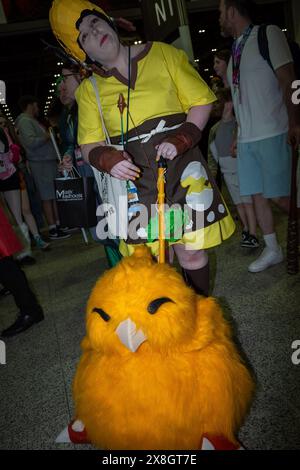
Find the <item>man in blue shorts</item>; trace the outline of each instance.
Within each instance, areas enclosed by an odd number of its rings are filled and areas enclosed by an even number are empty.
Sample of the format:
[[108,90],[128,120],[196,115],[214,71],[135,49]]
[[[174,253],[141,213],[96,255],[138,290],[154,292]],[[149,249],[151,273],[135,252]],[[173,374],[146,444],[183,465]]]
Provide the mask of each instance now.
[[253,197],[257,219],[264,237],[265,247],[261,254],[248,268],[250,272],[258,272],[283,261],[283,254],[276,237],[270,200],[280,200],[282,206],[287,205],[290,192],[291,166],[291,145],[300,146],[300,124],[299,109],[292,101],[292,83],[296,79],[293,60],[286,38],[280,28],[272,25],[267,27],[267,35],[272,68],[261,55],[258,44],[258,26],[253,25],[251,21],[254,4],[251,0],[220,0],[220,25],[223,36],[235,38],[232,50],[232,56],[228,66],[228,80],[231,88],[236,116],[239,127],[238,140],[238,170],[241,195]]

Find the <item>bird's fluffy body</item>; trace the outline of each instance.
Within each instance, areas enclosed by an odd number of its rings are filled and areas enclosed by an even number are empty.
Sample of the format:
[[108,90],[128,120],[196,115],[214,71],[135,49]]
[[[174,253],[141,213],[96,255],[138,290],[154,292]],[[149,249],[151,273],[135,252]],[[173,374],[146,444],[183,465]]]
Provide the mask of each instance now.
[[[245,415],[250,402],[253,389],[253,382],[232,341],[230,327],[224,319],[220,308],[214,299],[197,296],[190,288],[186,287],[180,275],[171,266],[155,264],[145,250],[139,248],[134,255],[125,259],[116,267],[107,272],[95,285],[87,305],[87,334],[82,343],[83,352],[74,381],[74,395],[77,417],[84,422],[89,437],[96,446],[103,449],[199,449],[202,434],[221,435],[234,442],[236,433]],[[119,324],[129,318],[134,322],[137,330],[141,329],[148,339],[134,352],[128,350],[121,342],[116,333]],[[155,299],[167,297],[171,300],[162,304],[154,314],[148,313],[148,306]],[[98,313],[93,312],[95,307],[107,313],[111,319],[105,321]]]

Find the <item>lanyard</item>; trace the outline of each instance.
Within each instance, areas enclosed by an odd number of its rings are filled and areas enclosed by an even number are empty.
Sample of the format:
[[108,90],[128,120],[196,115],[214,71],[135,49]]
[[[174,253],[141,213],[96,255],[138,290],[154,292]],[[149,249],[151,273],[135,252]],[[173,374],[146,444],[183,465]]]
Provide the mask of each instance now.
[[129,119],[129,113],[130,99],[130,95],[131,75],[131,48],[129,44],[128,49],[128,83],[127,96],[126,123],[126,145],[128,142],[128,137]]
[[248,39],[254,26],[251,24],[246,30],[243,35],[241,40],[238,44],[236,39],[234,42],[232,48],[232,65],[233,69],[232,78],[233,85],[235,89],[239,90],[240,84],[240,67],[243,50]]

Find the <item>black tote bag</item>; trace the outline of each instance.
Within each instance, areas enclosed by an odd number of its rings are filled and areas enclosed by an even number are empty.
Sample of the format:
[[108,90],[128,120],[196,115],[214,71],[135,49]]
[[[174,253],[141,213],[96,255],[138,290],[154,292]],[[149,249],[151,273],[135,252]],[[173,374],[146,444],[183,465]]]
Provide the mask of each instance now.
[[94,188],[95,179],[92,177],[76,177],[74,178],[57,178],[54,180],[55,186],[56,200],[60,222],[62,226],[85,228],[97,226],[96,207],[96,200]]

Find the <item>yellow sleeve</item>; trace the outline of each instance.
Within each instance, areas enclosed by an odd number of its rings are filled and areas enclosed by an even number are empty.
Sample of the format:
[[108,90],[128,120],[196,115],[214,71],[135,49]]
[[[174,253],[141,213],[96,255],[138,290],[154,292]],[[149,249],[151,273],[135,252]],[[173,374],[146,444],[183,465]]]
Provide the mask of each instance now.
[[94,89],[88,79],[85,79],[77,89],[75,94],[78,107],[78,132],[77,137],[79,145],[94,143],[105,141],[105,135],[103,131],[98,107]]
[[188,57],[184,51],[163,43],[161,43],[162,52],[171,76],[177,89],[179,99],[185,112],[187,113],[191,107],[196,106],[207,105],[216,101],[216,96],[194,68],[189,62]]

